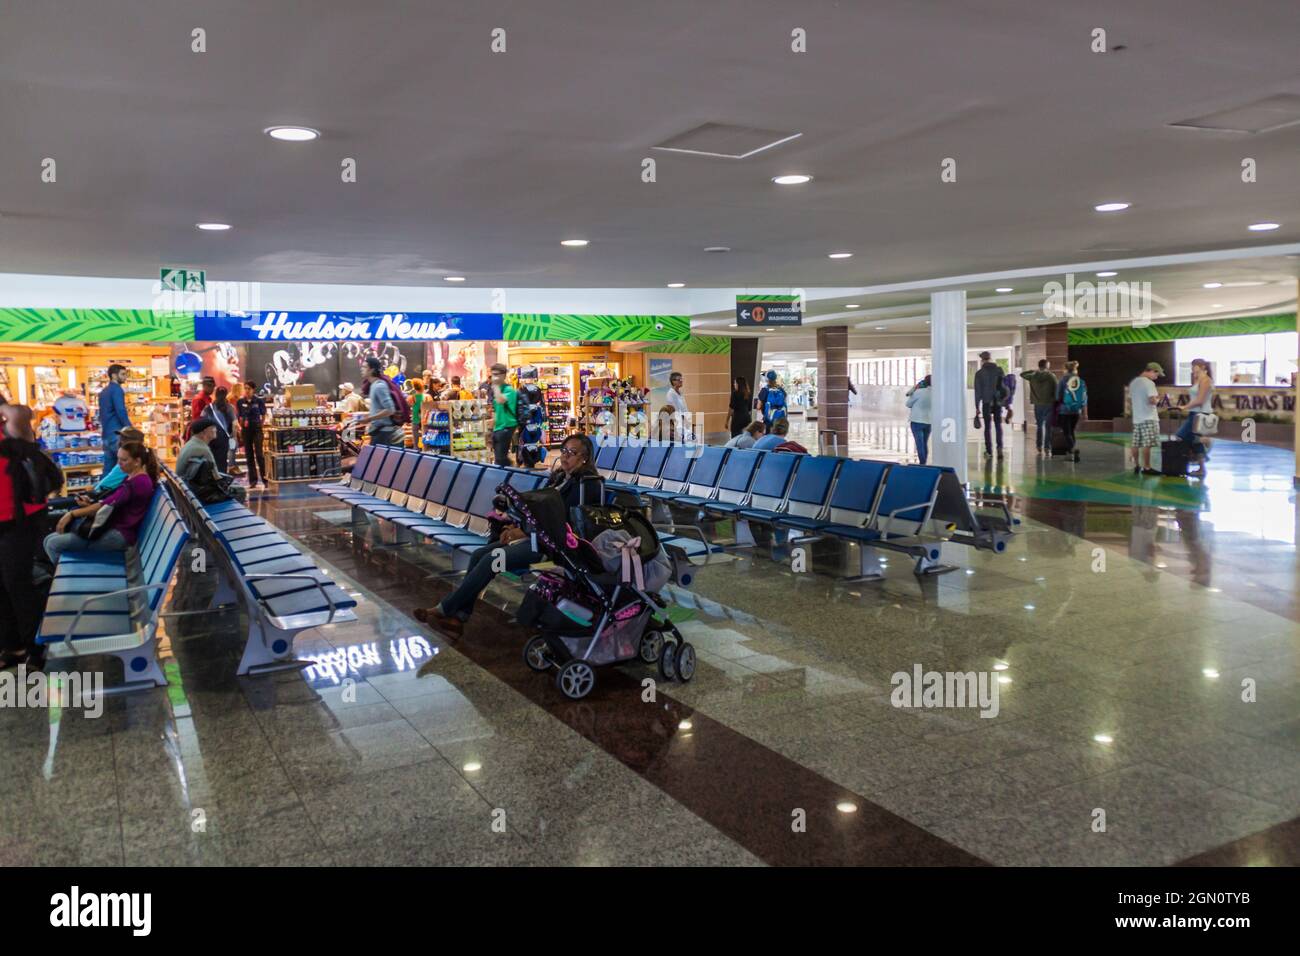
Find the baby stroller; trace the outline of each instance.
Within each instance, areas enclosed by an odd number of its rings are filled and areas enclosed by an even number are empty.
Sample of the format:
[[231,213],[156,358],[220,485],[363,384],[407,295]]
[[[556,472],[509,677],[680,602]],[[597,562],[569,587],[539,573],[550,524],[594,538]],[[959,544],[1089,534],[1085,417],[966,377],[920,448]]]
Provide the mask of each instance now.
[[[520,624],[540,630],[524,646],[524,660],[528,667],[540,673],[556,668],[556,684],[566,697],[575,700],[585,697],[595,686],[595,667],[635,660],[657,665],[663,680],[689,681],[696,671],[696,652],[666,615],[660,615],[666,604],[654,591],[675,573],[677,562],[664,558],[654,529],[639,512],[616,507],[582,506],[572,511],[579,533],[570,526],[561,494],[549,488],[524,493],[504,484],[498,490],[498,507],[534,538],[537,550],[557,565],[555,570],[542,572],[529,589],[516,616]],[[623,567],[622,572],[610,573],[591,539],[619,551]]]

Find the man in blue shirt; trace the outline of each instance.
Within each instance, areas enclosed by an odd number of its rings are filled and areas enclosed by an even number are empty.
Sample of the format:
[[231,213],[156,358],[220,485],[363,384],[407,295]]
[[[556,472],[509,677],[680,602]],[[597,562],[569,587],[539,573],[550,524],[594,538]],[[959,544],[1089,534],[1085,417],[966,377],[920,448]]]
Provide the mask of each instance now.
[[100,393],[98,400],[98,411],[101,427],[104,456],[104,470],[105,476],[116,464],[120,429],[131,427],[122,386],[127,374],[126,368],[118,363],[108,367],[108,382]]

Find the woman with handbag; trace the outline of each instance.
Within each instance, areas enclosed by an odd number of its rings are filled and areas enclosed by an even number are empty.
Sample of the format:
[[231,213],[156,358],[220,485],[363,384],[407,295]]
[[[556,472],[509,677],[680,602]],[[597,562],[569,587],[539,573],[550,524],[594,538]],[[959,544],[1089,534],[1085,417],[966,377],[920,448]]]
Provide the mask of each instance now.
[[104,499],[66,512],[56,526],[56,532],[45,539],[44,547],[51,561],[57,566],[61,554],[68,551],[124,551],[135,544],[138,528],[149,510],[158,481],[159,467],[153,452],[140,442],[128,442],[118,448],[118,464],[127,477],[121,485]]
[[1200,467],[1189,475],[1193,477],[1204,477],[1206,473],[1205,464],[1208,460],[1208,440],[1205,436],[1217,432],[1217,416],[1213,411],[1214,384],[1207,360],[1197,358],[1192,361],[1192,384],[1194,395],[1187,408],[1187,418],[1176,433],[1178,439],[1191,444],[1189,460]]

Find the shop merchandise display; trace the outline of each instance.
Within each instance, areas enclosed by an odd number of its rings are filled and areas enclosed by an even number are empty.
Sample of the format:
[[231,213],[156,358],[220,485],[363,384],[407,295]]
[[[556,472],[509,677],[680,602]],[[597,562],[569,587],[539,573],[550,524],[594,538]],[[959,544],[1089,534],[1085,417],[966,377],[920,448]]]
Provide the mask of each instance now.
[[545,394],[541,386],[533,382],[525,382],[520,384],[517,394],[517,416],[519,423],[517,462],[522,467],[532,467],[546,458],[546,415]]
[[625,436],[644,439],[648,434],[649,418],[647,414],[648,392],[635,386],[631,378],[614,379],[591,377],[586,384],[584,402],[583,431],[593,437]]
[[300,409],[278,408],[269,411],[270,426],[262,429],[270,479],[277,482],[299,481],[341,475],[342,454],[335,412],[319,405],[313,408]]

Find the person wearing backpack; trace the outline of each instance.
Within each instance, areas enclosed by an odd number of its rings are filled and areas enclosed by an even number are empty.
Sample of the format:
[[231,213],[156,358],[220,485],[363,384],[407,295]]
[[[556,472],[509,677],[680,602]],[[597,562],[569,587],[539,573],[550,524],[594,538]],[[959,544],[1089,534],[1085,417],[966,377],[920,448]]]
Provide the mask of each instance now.
[[368,400],[370,412],[362,421],[367,423],[367,432],[371,443],[377,445],[403,445],[404,441],[402,426],[410,421],[410,411],[404,395],[382,372],[382,362],[377,356],[368,356],[365,363],[362,391]]
[[1078,374],[1079,362],[1069,360],[1065,365],[1065,373],[1057,386],[1057,400],[1059,405],[1058,422],[1063,431],[1067,444],[1066,456],[1077,462],[1081,459],[1076,442],[1076,430],[1081,417],[1086,413],[1087,399],[1086,383]]
[[786,417],[787,411],[786,393],[783,387],[777,382],[777,374],[775,370],[768,370],[766,377],[767,384],[761,389],[756,397],[756,406],[760,409],[763,421],[770,435],[775,422],[780,419]]
[[509,453],[515,432],[518,428],[518,396],[515,388],[507,382],[507,369],[504,364],[496,363],[491,368],[491,389],[494,406],[494,422],[491,440],[495,464],[499,467],[509,467],[511,463]]

